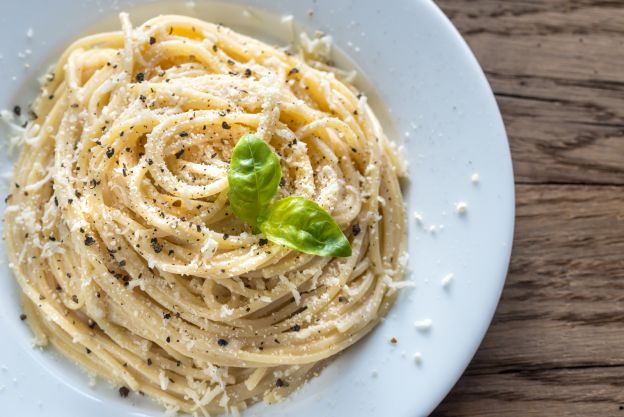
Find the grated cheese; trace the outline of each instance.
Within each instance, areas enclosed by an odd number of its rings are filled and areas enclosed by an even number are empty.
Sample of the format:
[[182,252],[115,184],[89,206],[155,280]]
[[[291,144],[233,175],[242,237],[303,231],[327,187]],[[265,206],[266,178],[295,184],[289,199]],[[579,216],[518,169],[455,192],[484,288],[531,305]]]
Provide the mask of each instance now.
[[249,391],[252,391],[258,384],[265,375],[267,371],[267,368],[257,368],[245,381],[244,383],[246,387]]
[[96,375],[92,373],[88,373],[88,385],[89,387],[93,387],[95,386],[97,381],[96,379]]
[[420,331],[425,332],[429,331],[432,328],[433,322],[431,319],[424,319],[416,321],[414,323],[415,328]]
[[225,304],[224,303],[221,307],[220,312],[220,317],[223,318],[231,316],[233,314],[234,310],[230,308]]
[[300,305],[301,296],[295,284],[288,280],[286,276],[284,275],[279,275],[280,280],[284,285],[288,287],[292,294],[296,305]]
[[162,403],[165,409],[164,417],[176,417],[179,411],[180,411],[180,407],[176,405],[165,402]]
[[455,204],[455,211],[460,215],[462,215],[466,213],[467,209],[467,203],[462,201]]
[[167,390],[167,389],[169,385],[169,379],[168,379],[164,370],[160,370],[159,375],[160,388],[164,391]]
[[450,273],[446,275],[441,279],[441,283],[444,288],[449,288],[450,284],[451,284],[454,277],[454,273]]
[[202,255],[204,260],[209,259],[214,255],[218,246],[218,244],[216,240],[212,238],[212,235],[209,235],[205,240],[200,250],[201,250]]
[[305,32],[302,32],[299,37],[300,44],[304,57],[304,58],[316,61],[327,62],[330,58],[333,40],[331,36],[318,32],[314,38],[310,38]]

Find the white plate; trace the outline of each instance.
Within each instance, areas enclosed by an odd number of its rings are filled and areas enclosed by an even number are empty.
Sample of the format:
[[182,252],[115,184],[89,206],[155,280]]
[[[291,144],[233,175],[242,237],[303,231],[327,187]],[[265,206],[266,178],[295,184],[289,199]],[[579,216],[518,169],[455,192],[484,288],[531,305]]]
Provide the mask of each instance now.
[[[391,138],[405,143],[405,155],[409,161],[411,182],[407,194],[409,221],[410,278],[418,287],[404,290],[387,318],[371,335],[349,350],[302,389],[282,403],[272,406],[256,405],[245,416],[351,417],[380,416],[411,417],[429,414],[457,380],[475,352],[489,324],[502,289],[511,250],[514,213],[513,177],[506,135],[493,95],[477,62],[453,26],[430,1],[405,0],[364,6],[357,0],[324,1],[302,0],[231,0],[227,6],[198,1],[196,6],[183,2],[144,5],[148,1],[92,1],[56,0],[52,2],[24,0],[4,2],[0,27],[0,108],[12,108],[15,103],[24,106],[35,95],[36,78],[70,41],[86,31],[117,28],[115,16],[120,9],[129,10],[135,24],[152,15],[164,12],[194,14],[203,19],[224,23],[244,33],[285,44],[291,35],[288,26],[257,12],[245,18],[240,5],[263,9],[279,15],[292,14],[297,25],[311,31],[319,29],[332,34],[336,46],[353,60],[344,60],[344,54],[336,53],[336,62],[345,67],[355,64],[371,83],[358,76],[357,84],[369,95]],[[134,394],[123,400],[105,381],[89,388],[87,376],[71,364],[49,352],[29,348],[31,335],[25,323],[20,322],[18,290],[5,263],[0,268],[0,404],[6,415],[62,417],[147,416],[162,415],[158,407]],[[431,318],[433,325],[429,332],[417,331],[413,322]],[[456,214],[454,203],[464,200],[468,206],[465,216]],[[452,272],[455,278],[446,290],[441,284],[441,278]],[[417,225],[413,218],[414,210],[422,214],[424,225]],[[10,165],[2,151],[1,172]],[[471,182],[472,173],[478,173],[481,179],[476,185]],[[423,356],[420,366],[413,358],[417,351]],[[388,339],[396,336],[399,345],[391,346]],[[33,28],[33,39],[27,37],[27,28]]]

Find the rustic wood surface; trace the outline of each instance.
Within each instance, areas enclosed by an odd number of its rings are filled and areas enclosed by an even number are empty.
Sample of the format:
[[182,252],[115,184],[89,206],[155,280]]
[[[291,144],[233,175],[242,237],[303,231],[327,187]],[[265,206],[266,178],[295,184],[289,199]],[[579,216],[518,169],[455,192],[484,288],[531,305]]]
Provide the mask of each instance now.
[[490,330],[467,371],[433,416],[624,416],[624,0],[436,0],[464,36],[483,67],[495,93],[508,131],[516,179],[517,213],[514,247],[506,287]]

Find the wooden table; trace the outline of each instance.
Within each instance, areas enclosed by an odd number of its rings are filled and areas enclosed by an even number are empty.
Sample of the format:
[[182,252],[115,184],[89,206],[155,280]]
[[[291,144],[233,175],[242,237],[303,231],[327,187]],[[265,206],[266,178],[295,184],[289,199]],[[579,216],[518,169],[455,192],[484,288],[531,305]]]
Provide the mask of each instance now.
[[517,209],[515,238],[510,268],[501,302],[484,342],[463,377],[433,415],[438,416],[624,416],[624,0],[436,0],[472,47],[493,88],[508,131],[516,179]]

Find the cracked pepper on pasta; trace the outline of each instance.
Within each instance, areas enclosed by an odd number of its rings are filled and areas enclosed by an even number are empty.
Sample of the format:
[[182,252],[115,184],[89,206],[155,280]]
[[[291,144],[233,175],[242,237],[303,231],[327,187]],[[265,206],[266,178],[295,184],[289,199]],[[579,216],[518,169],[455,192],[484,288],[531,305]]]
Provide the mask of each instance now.
[[[371,331],[390,307],[403,278],[406,242],[403,197],[398,183],[404,168],[363,96],[323,64],[236,33],[225,27],[184,16],[159,16],[133,29],[127,15],[121,14],[122,31],[97,34],[77,40],[64,52],[34,105],[34,120],[26,127],[5,214],[5,237],[12,268],[23,293],[24,311],[40,345],[50,344],[89,372],[117,384],[122,397],[133,391],[145,393],[170,410],[202,415],[240,410],[257,401],[277,402],[321,370],[326,362]],[[299,195],[314,201],[333,216],[352,246],[352,256],[341,258],[308,255],[271,242],[233,215],[228,202],[228,165],[236,140],[249,133],[255,133],[279,155],[283,176],[277,196]]]

